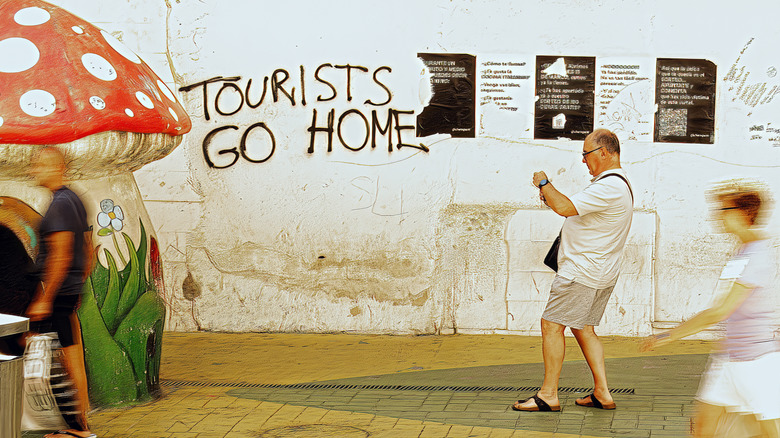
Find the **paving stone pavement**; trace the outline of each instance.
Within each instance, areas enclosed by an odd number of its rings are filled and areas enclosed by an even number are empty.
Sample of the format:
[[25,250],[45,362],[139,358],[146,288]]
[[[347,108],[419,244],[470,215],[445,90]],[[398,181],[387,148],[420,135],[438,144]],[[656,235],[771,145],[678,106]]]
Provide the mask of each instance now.
[[[511,411],[513,401],[533,395],[541,383],[542,371],[540,338],[498,335],[414,336],[279,334],[170,333],[164,336],[161,376],[163,397],[151,402],[95,410],[89,415],[93,430],[101,437],[194,437],[198,438],[363,437],[687,437],[695,394],[711,343],[702,341],[686,341],[660,351],[639,354],[637,338],[604,338],[608,375],[618,408],[614,412],[576,406],[573,400],[587,394],[593,381],[575,342],[570,342],[560,384],[561,413],[532,413]],[[26,438],[43,436],[44,431],[24,432]]]

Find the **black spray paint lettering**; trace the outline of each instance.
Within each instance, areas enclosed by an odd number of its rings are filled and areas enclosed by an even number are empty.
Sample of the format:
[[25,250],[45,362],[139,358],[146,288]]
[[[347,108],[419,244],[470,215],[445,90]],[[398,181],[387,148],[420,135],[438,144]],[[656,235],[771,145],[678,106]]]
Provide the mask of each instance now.
[[[296,106],[296,87],[286,85],[293,78],[288,71],[280,68],[275,70],[270,76],[265,76],[263,80],[262,92],[256,102],[252,103],[251,95],[252,79],[250,78],[243,89],[235,83],[241,80],[241,76],[224,77],[219,76],[181,87],[179,91],[186,92],[201,88],[203,99],[204,116],[207,121],[211,119],[210,106],[217,113],[223,116],[229,116],[234,115],[241,111],[245,103],[252,109],[259,107],[263,102],[267,94],[269,85],[274,104],[284,97],[292,106]],[[352,101],[352,85],[353,71],[368,72],[368,68],[361,66],[355,66],[348,64],[335,66],[326,63],[321,65],[315,70],[314,77],[317,82],[328,87],[331,95],[325,98],[321,93],[317,98],[317,102],[324,102],[336,99],[339,94],[337,88],[329,81],[321,76],[322,69],[328,69],[345,70],[346,84],[345,94],[347,103]],[[386,65],[374,69],[372,76],[374,84],[382,89],[387,96],[385,101],[376,104],[369,98],[363,103],[374,106],[384,106],[392,100],[392,94],[390,90],[380,79],[379,74],[384,71],[391,73],[392,69]],[[226,92],[237,94],[239,103],[235,109],[227,110],[220,103],[222,95]],[[304,66],[300,66],[299,82],[300,86],[300,103],[306,107],[306,76]],[[221,84],[212,103],[209,99],[209,85]]]
[[[397,138],[396,148],[408,147],[422,150],[428,152],[428,148],[424,144],[415,145],[402,143],[402,131],[415,129],[415,125],[401,125],[400,115],[413,115],[414,111],[401,111],[392,108],[388,110],[385,126],[381,125],[376,110],[372,110],[370,125],[367,117],[360,111],[356,109],[350,109],[341,114],[336,125],[335,122],[335,109],[331,109],[328,113],[324,124],[319,124],[323,121],[318,119],[318,112],[314,108],[311,125],[307,130],[310,134],[310,142],[307,153],[314,153],[315,147],[315,142],[318,133],[327,133],[327,152],[333,152],[333,134],[336,133],[342,146],[353,151],[359,151],[363,149],[371,138],[371,149],[376,148],[376,134],[387,135],[388,147],[388,152],[393,152],[393,130]],[[358,146],[348,144],[342,133],[342,127],[348,116],[358,117],[363,121],[365,135],[362,144]]]
[[[344,65],[338,65],[334,66],[329,63],[319,65],[315,72],[314,77],[317,82],[326,86],[330,89],[330,96],[324,98],[321,93],[317,98],[317,102],[325,102],[333,100],[338,96],[337,90],[333,83],[322,77],[321,73],[323,69],[340,69],[346,71],[346,98],[347,102],[352,102],[352,70],[355,69],[362,72],[368,72],[368,68],[361,66],[353,66],[348,64]],[[378,74],[382,71],[392,72],[391,68],[387,66],[381,66],[374,70],[372,76],[374,83],[383,89],[387,95],[387,99],[381,103],[375,103],[369,98],[363,103],[374,106],[382,106],[388,104],[392,99],[392,94],[388,87],[380,81]]]
[[[302,106],[306,106],[306,69],[300,65],[298,81],[300,88],[296,88],[294,79],[286,69],[277,69],[269,76],[264,76],[261,91],[252,89],[253,79],[248,79],[244,88],[238,84],[242,76],[223,77],[219,76],[181,87],[179,91],[188,92],[198,88],[202,91],[204,115],[205,120],[211,120],[213,112],[224,117],[234,116],[247,107],[254,110],[264,103],[269,94],[274,103],[287,102],[294,107],[298,102],[297,95]],[[367,145],[370,137],[372,150],[377,145],[377,134],[387,137],[388,153],[393,151],[393,137],[396,137],[395,148],[407,147],[429,151],[425,145],[405,144],[402,139],[402,132],[415,129],[414,125],[404,125],[399,118],[403,115],[413,115],[414,111],[403,111],[390,108],[387,112],[386,122],[382,124],[376,110],[372,110],[371,121],[359,109],[350,109],[343,112],[336,123],[334,108],[329,111],[323,125],[318,125],[317,109],[313,109],[312,124],[306,129],[310,134],[308,153],[313,153],[317,133],[327,133],[327,151],[332,153],[334,132],[343,147],[352,151],[360,151]],[[231,124],[215,128],[204,137],[202,146],[205,162],[212,168],[222,169],[231,167],[241,158],[253,163],[266,162],[272,157],[276,147],[274,134],[268,125],[260,121],[245,129],[236,147],[236,136],[229,135],[231,131],[239,131],[239,127]],[[345,76],[345,89],[342,94],[348,103],[353,100],[352,88],[353,78],[370,72],[367,67],[349,64],[337,65],[323,63],[316,68],[313,75],[316,83],[329,89],[328,96],[319,93],[316,102],[327,102],[337,99],[339,91],[334,84],[333,71],[342,71]],[[371,76],[373,83],[381,89],[386,96],[384,101],[376,102],[369,97],[363,103],[374,107],[384,106],[392,102],[392,93],[379,76],[384,73],[392,73],[392,67],[382,66],[373,70]],[[349,143],[343,134],[342,127],[346,119],[363,121],[365,135],[361,144]],[[267,153],[251,153],[247,151],[250,136],[255,139],[252,144],[258,143],[262,135],[266,138]],[[232,156],[229,162],[215,163],[215,159],[223,155]],[[223,145],[214,149],[217,144]]]
[[[204,159],[211,168],[222,169],[232,167],[241,158],[252,163],[262,163],[271,158],[276,148],[275,138],[271,130],[267,127],[265,123],[260,122],[252,125],[245,130],[240,140],[238,150],[235,146],[219,150],[216,155],[233,155],[232,161],[227,164],[215,164],[213,160],[214,157],[211,152],[210,147],[215,137],[224,131],[231,130],[237,131],[240,127],[233,125],[223,126],[215,129],[208,133],[203,141],[202,147]],[[263,130],[257,135],[260,136],[264,134],[268,142],[268,153],[262,158],[253,157],[247,152],[249,135],[258,129]]]
[[[180,91],[187,92],[199,87],[202,89],[204,114],[206,121],[211,120],[209,109],[209,84],[222,83],[214,98],[212,105],[215,112],[223,116],[232,116],[241,111],[245,103],[252,109],[259,107],[263,102],[267,94],[269,86],[269,76],[264,77],[262,93],[257,103],[252,104],[250,94],[253,79],[248,80],[244,90],[234,82],[241,80],[241,76],[225,77],[218,76],[207,80],[181,87]],[[278,102],[281,94],[287,98],[292,106],[296,105],[295,93],[296,89],[292,87],[288,93],[283,84],[290,78],[290,73],[283,69],[276,69],[270,77],[270,87],[274,103]],[[220,102],[225,91],[238,96],[238,106],[231,111],[226,110]],[[305,98],[300,101],[305,106]],[[302,78],[304,72],[301,66]]]

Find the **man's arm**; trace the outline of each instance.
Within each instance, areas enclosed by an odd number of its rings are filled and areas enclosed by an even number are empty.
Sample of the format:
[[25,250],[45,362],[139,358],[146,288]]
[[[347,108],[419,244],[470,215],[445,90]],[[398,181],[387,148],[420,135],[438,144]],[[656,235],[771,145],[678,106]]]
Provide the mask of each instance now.
[[73,256],[71,252],[74,240],[74,233],[67,231],[59,231],[46,236],[48,252],[45,263],[43,277],[43,284],[39,286],[27,311],[27,315],[31,320],[36,321],[44,319],[51,315],[54,301],[58,290],[66,278]]
[[547,180],[548,182],[540,188],[540,196],[543,201],[547,205],[556,213],[564,217],[568,217],[578,215],[577,209],[568,197],[559,192],[549,181],[544,171],[534,173],[533,182],[534,186],[539,187],[542,181]]

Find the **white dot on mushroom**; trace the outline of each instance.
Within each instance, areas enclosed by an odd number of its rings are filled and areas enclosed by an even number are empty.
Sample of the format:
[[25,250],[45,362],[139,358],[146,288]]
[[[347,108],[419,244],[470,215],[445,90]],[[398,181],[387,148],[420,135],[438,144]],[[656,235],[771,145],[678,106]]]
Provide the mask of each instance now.
[[0,126],[2,126],[4,121],[4,120],[1,116],[0,118]]
[[19,10],[14,16],[14,21],[19,24],[25,26],[36,26],[47,22],[51,17],[48,11],[38,7],[30,7]]
[[101,56],[93,53],[85,53],[81,59],[83,65],[88,72],[99,79],[106,81],[111,81],[117,79],[117,73],[111,63]]
[[106,105],[104,100],[101,98],[97,96],[91,96],[89,100],[90,104],[96,109],[101,110],[105,109]]
[[30,90],[22,95],[20,98],[20,108],[28,115],[36,117],[43,117],[52,114],[56,108],[56,99],[52,94],[44,90]]
[[71,29],[76,33],[80,35],[84,33],[84,30],[79,26],[73,26]]
[[139,91],[135,93],[135,95],[139,102],[145,107],[149,109],[153,109],[154,108],[154,104],[150,97],[144,93],[140,91]]
[[18,73],[29,69],[36,65],[40,57],[40,53],[36,45],[30,41],[24,38],[13,37],[0,41],[0,72],[5,73]]
[[128,48],[120,41],[110,34],[101,29],[101,34],[109,45],[121,55],[132,62],[137,64],[141,64],[142,60],[131,50]]
[[168,87],[162,82],[158,79],[157,82],[157,86],[168,99],[175,102],[176,101],[175,97]]
[[134,114],[132,110],[126,107],[125,112],[129,117],[134,117]]
[[179,119],[179,118],[175,111],[173,109],[169,107],[168,110],[173,117],[178,123]]

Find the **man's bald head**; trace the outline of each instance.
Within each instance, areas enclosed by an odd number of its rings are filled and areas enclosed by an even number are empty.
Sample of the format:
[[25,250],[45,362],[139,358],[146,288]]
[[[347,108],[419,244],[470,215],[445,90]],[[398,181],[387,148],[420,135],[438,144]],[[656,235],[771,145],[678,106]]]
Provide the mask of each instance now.
[[38,151],[37,155],[39,159],[57,167],[65,168],[65,156],[63,152],[58,148],[53,146],[45,146]]
[[65,155],[61,150],[53,146],[46,146],[38,151],[33,157],[31,173],[37,184],[53,191],[57,189],[63,185],[66,166]]
[[618,137],[612,132],[606,129],[601,128],[594,131],[585,138],[599,147],[603,147],[612,154],[620,154],[620,146]]
[[582,160],[588,168],[589,172],[592,176],[596,176],[607,170],[616,168],[620,168],[620,147],[618,138],[614,133],[606,129],[597,129],[587,136],[584,141],[583,146]]

